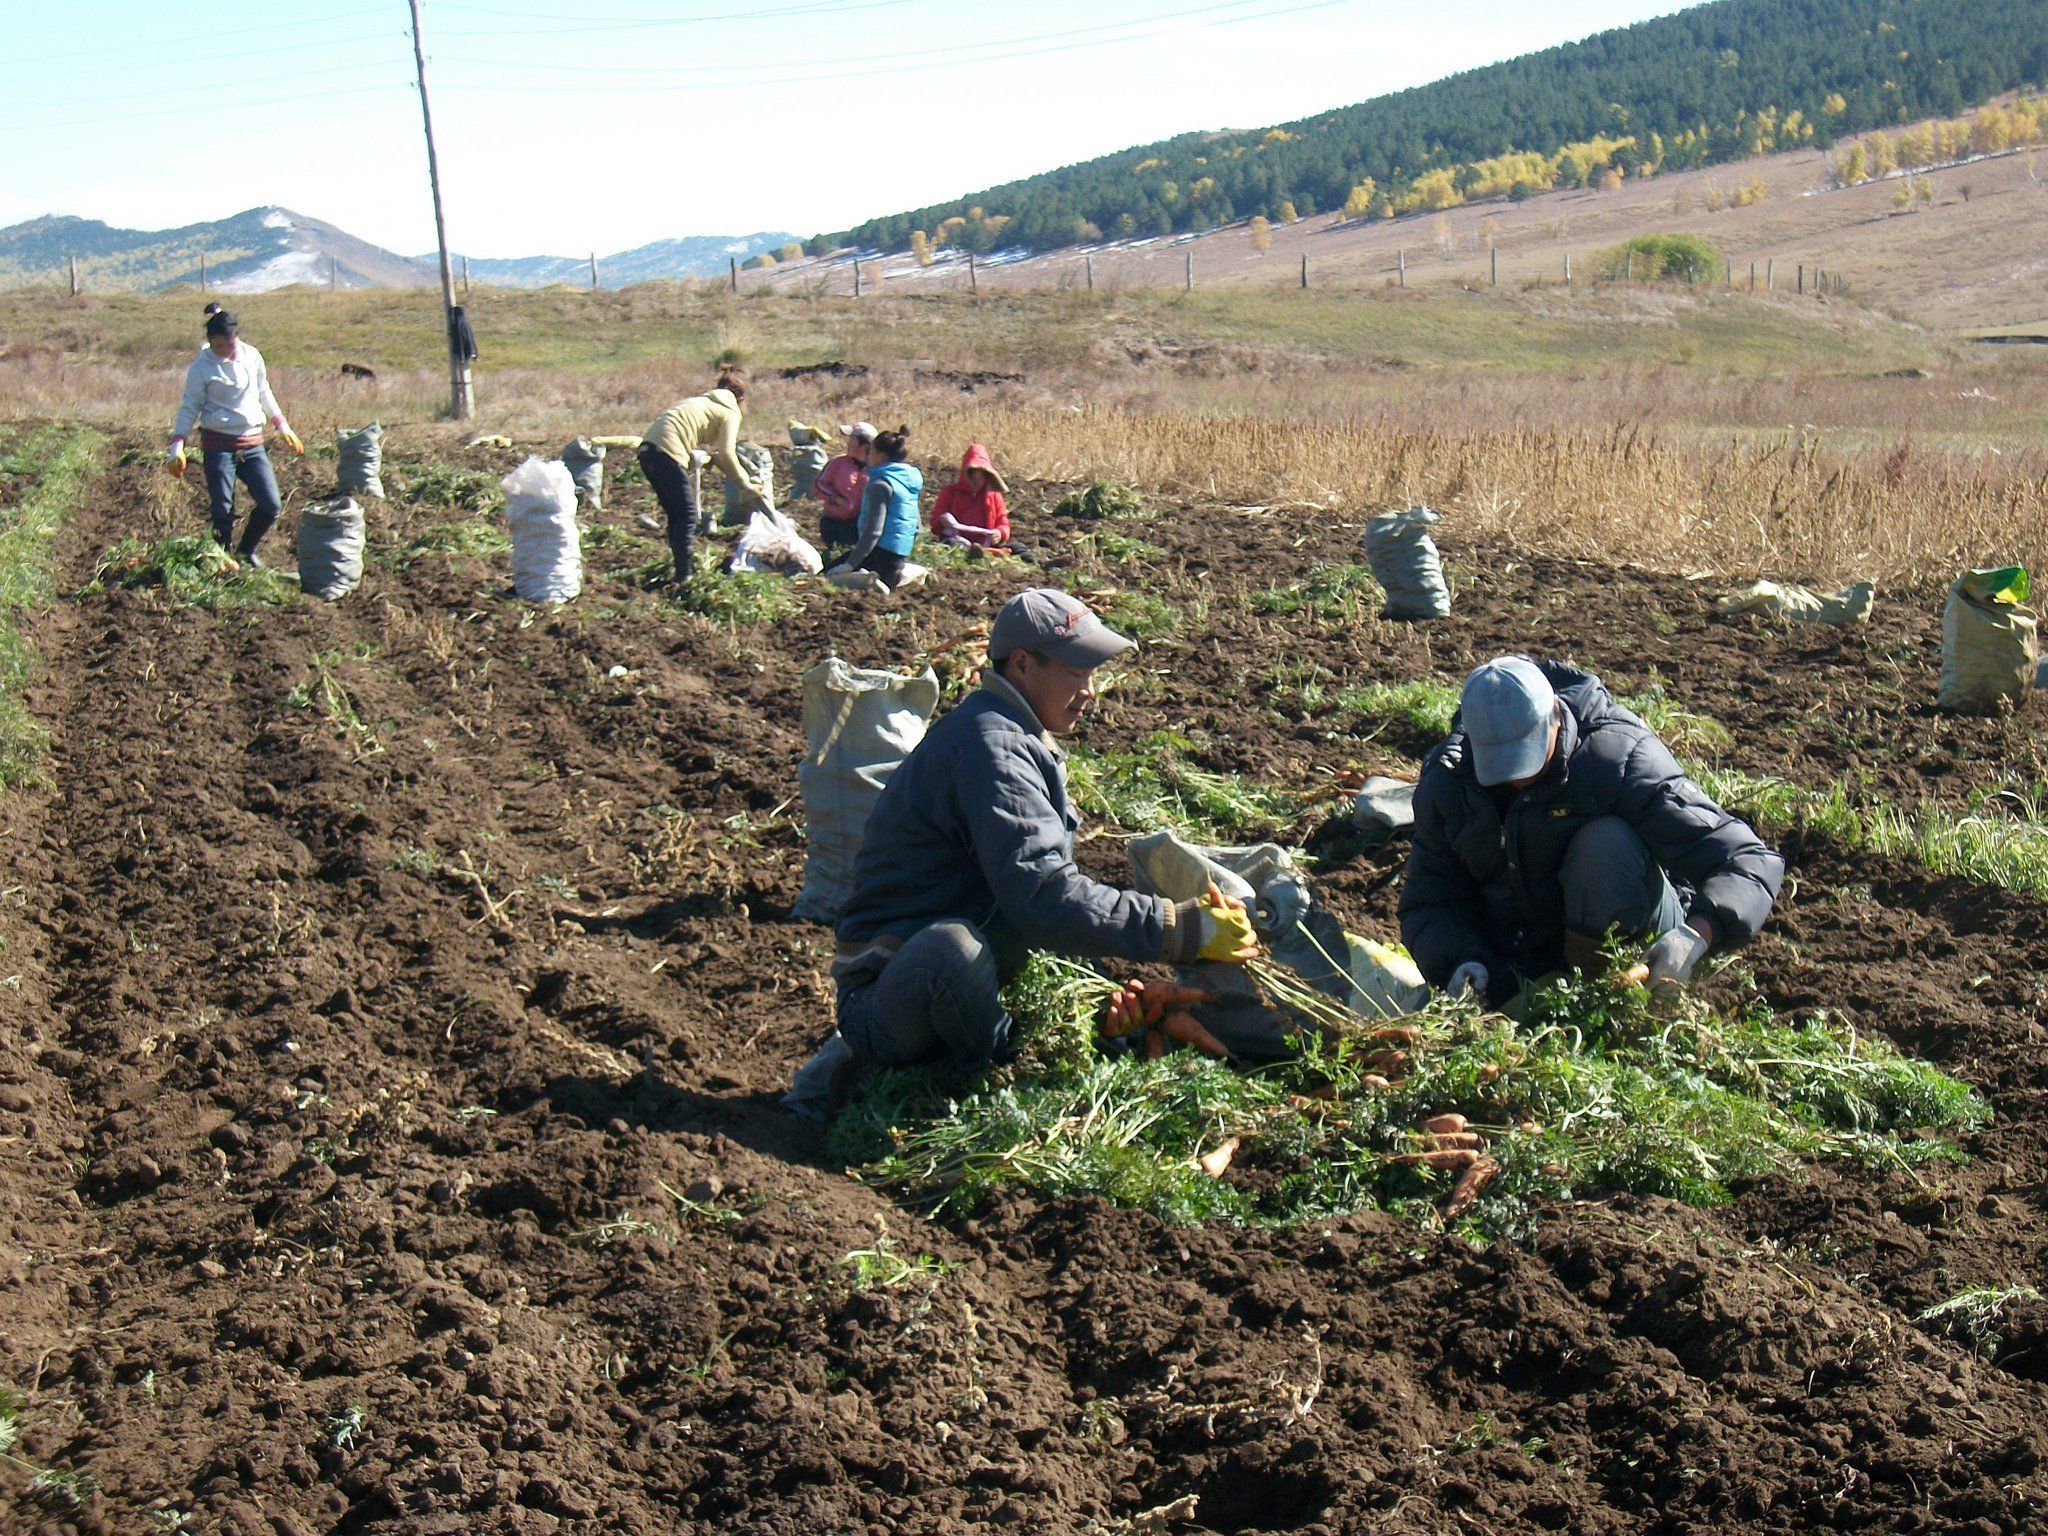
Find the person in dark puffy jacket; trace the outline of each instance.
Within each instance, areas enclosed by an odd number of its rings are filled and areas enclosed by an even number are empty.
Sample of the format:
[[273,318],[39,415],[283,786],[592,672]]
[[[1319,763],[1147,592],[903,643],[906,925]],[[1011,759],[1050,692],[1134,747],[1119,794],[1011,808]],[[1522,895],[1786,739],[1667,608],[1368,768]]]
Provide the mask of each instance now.
[[1558,663],[1503,656],[1480,666],[1467,678],[1451,734],[1426,756],[1414,799],[1414,839],[1398,904],[1402,937],[1426,980],[1451,994],[1474,992],[1496,1007],[1506,1004],[1525,984],[1569,965],[1590,969],[1608,933],[1648,945],[1643,957],[1652,987],[1667,991],[1687,983],[1709,953],[1745,945],[1760,930],[1780,889],[1785,865],[1747,825],[1717,805],[1687,777],[1667,747],[1636,715],[1616,703],[1596,676]]
[[1074,733],[1091,701],[1093,669],[1133,646],[1067,593],[1038,587],[1009,600],[991,622],[988,669],[980,688],[940,720],[891,776],[866,825],[849,898],[836,925],[837,1032],[799,1075],[784,1104],[814,1116],[827,1112],[841,1064],[905,1065],[937,1059],[969,1072],[1007,1055],[1011,1022],[998,989],[1021,970],[1031,950],[1145,962],[1243,961],[1257,952],[1248,914],[1217,891],[1184,903],[1093,882],[1073,862],[1077,815],[1066,793],[1065,757],[1054,738]]

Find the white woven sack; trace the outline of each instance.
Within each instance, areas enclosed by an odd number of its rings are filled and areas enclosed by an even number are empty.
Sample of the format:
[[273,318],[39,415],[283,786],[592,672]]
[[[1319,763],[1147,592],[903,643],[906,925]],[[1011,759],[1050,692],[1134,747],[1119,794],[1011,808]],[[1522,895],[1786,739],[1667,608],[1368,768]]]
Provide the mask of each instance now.
[[531,602],[563,602],[579,595],[582,579],[579,530],[575,519],[576,489],[568,469],[559,461],[529,457],[501,481],[511,539],[514,587],[520,600]]
[[819,574],[823,568],[822,558],[814,546],[802,537],[791,520],[784,513],[755,511],[739,538],[730,567],[734,572],[758,572],[790,576]]
[[807,750],[797,773],[805,811],[807,848],[804,886],[791,914],[798,918],[834,923],[851,894],[854,865],[869,816],[893,772],[922,739],[939,696],[938,680],[930,667],[911,677],[891,671],[853,668],[835,656],[810,668],[803,677],[803,716]]
[[1437,549],[1427,529],[1440,520],[1437,513],[1422,505],[1403,512],[1383,514],[1368,521],[1363,541],[1373,574],[1387,594],[1386,617],[1411,620],[1448,617],[1452,604]]
[[1998,709],[2002,702],[2023,703],[2034,686],[2039,654],[2036,618],[2022,606],[1978,600],[1963,589],[1971,573],[1966,573],[1950,587],[1943,615],[1943,662],[1937,704],[1945,710],[1985,713]]
[[345,496],[309,504],[301,511],[296,544],[301,588],[309,595],[325,601],[336,601],[357,587],[362,577],[366,519],[358,503]]

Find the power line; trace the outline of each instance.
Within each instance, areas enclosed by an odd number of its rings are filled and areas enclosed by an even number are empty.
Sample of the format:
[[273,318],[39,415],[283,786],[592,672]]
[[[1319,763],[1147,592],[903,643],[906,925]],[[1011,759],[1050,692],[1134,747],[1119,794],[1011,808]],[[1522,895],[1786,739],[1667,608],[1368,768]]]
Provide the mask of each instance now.
[[[1217,4],[1167,12],[1089,27],[1075,28],[918,50],[913,59],[920,63],[959,54],[976,53],[1030,43],[1058,41],[1094,34],[1148,26],[1156,22],[1181,20],[1263,3],[1263,0],[1224,0]],[[436,55],[451,62],[486,64],[496,67],[584,73],[685,75],[772,72],[791,68],[790,63],[693,65],[680,69],[673,66],[575,65],[551,61],[536,63],[486,59],[463,55]],[[832,55],[832,66],[878,62],[904,62],[907,56],[900,50],[868,55]],[[1254,20],[1256,16],[1228,19]]]
[[[685,81],[697,90],[730,90],[847,80],[849,73],[836,65],[809,67],[802,61],[781,67],[806,71],[740,80],[707,78],[713,66],[677,70],[668,75],[669,84],[608,86],[597,83],[581,86],[520,85],[517,94],[586,95],[599,91],[608,96],[664,93]],[[999,62],[1117,46],[1183,30],[1196,30],[1268,20],[1348,4],[1352,0],[1310,0],[1306,2],[1239,17],[1224,17],[1186,27],[1163,26],[1121,37],[1057,43],[985,53],[978,57],[947,60],[948,67]],[[930,55],[894,56],[900,62],[862,65],[856,73],[861,77],[924,72],[931,68]],[[440,54],[444,62],[470,64],[493,69],[513,67],[506,61]],[[447,90],[504,92],[502,85],[453,83],[442,86]],[[998,48],[1004,45],[991,42],[982,48]]]
[[[95,98],[65,98],[65,107],[135,102],[174,98],[190,102],[193,96],[192,87],[188,85],[151,91],[129,92]],[[337,65],[282,74],[268,74],[263,77],[264,84],[337,75],[360,71],[386,68],[396,60],[371,60],[351,64]]]
[[523,37],[662,28],[751,21],[798,15],[837,14],[906,3],[906,0],[807,0],[803,3],[772,8],[685,17],[592,19],[583,17],[524,15],[516,18],[479,6],[458,4],[453,0],[445,0],[446,8],[516,19],[557,21],[565,24],[511,31],[502,28],[444,31],[439,36],[460,37]]
[[[183,105],[166,107],[140,113],[66,120],[38,119],[9,122],[0,118],[0,136],[11,134],[41,134],[55,128],[97,127],[106,125],[171,117],[189,117],[193,109],[189,101]],[[236,110],[348,96],[360,96],[395,90],[412,90],[410,83],[341,87],[330,91],[300,92],[276,97],[236,100]]]
[[[188,26],[158,41],[119,43],[97,48],[72,48],[51,54],[27,56],[8,55],[10,68],[143,51],[160,56],[165,50],[191,46],[196,42]],[[392,12],[387,4],[367,9],[288,21],[264,21],[265,32],[315,25],[330,26],[338,22],[374,16],[390,18]],[[236,42],[225,56],[236,60],[254,55],[283,49],[248,49]],[[207,40],[198,56],[222,53],[221,44]],[[285,46],[292,48],[330,46],[333,40],[324,39],[310,44]]]

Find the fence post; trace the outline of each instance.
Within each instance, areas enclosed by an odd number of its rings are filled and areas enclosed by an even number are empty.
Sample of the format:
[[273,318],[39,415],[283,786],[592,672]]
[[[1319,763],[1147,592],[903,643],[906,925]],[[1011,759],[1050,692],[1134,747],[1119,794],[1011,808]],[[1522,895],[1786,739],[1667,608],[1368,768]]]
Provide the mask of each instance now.
[[978,278],[975,255],[971,250],[968,254],[968,274],[970,282],[970,292],[978,295]]
[[1755,261],[1751,260],[1749,267],[1749,291],[1754,294],[1757,288],[1757,274]]
[[462,276],[465,305],[470,300],[470,274],[469,261],[466,255],[462,259]]
[[1572,260],[1570,253],[1566,252],[1563,259],[1564,267],[1564,279],[1565,285],[1569,290],[1573,285]]
[[737,294],[738,290],[737,272],[738,270],[736,257],[729,257],[729,289],[731,293]]
[[1805,268],[1803,262],[1797,266],[1797,294],[1802,297],[1805,292]]
[[68,256],[69,274],[69,286],[70,296],[76,297],[79,290],[78,286],[77,269],[75,254]]
[[1304,253],[1301,258],[1300,286],[1303,291],[1307,290],[1309,286],[1308,277],[1308,263],[1306,253]]
[[330,291],[334,291],[338,287],[337,276],[337,267],[336,258],[330,253],[329,259]]
[[1774,258],[1766,258],[1765,275],[1765,292],[1771,292],[1774,288]]
[[1405,250],[1397,250],[1398,286],[1405,289],[1406,281]]
[[1092,254],[1083,257],[1087,291],[1092,292],[1094,288],[1092,265]]
[[599,285],[597,264],[594,252],[589,256],[590,285],[593,292],[597,290]]
[[1184,279],[1184,291],[1192,291],[1192,253],[1191,249],[1184,253],[1185,264]]
[[1623,284],[1626,288],[1632,280],[1633,256],[1633,251],[1630,249],[1625,252],[1625,262],[1623,278]]
[[853,296],[857,297],[861,296],[862,289],[861,284],[861,267],[859,258],[855,257],[853,261]]
[[1732,259],[1724,257],[1724,285],[1732,289]]
[[1498,278],[1497,255],[1497,247],[1490,241],[1489,244],[1490,286],[1497,286]]

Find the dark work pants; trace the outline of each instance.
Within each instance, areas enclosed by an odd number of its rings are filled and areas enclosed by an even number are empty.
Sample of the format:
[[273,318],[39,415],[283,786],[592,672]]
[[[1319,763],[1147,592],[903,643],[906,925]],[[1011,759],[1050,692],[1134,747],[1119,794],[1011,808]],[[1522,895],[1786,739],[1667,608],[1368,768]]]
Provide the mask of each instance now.
[[858,541],[858,518],[839,518],[821,514],[820,523],[821,546],[828,548],[850,547]]
[[1007,1055],[1012,1021],[1001,1001],[995,956],[983,933],[971,923],[942,920],[912,934],[871,979],[843,981],[838,996],[839,1032],[856,1057],[864,1062],[893,1066],[943,1060],[964,1072],[976,1071]]
[[892,589],[900,584],[906,557],[881,549],[878,545],[855,568],[875,573]]
[[203,470],[209,496],[209,516],[215,539],[223,548],[234,548],[235,484],[238,477],[250,490],[252,507],[239,549],[243,553],[253,552],[278,517],[282,499],[265,447],[258,445],[244,448],[203,449],[202,456]]
[[1570,840],[1560,872],[1567,929],[1595,940],[1613,930],[1625,939],[1651,941],[1683,923],[1685,914],[1677,893],[1637,832],[1621,817],[1607,816],[1590,821]]
[[638,463],[655,494],[665,516],[667,537],[673,560],[675,580],[679,583],[687,580],[694,571],[693,545],[696,529],[697,506],[688,469],[659,448],[643,443],[638,451]]

